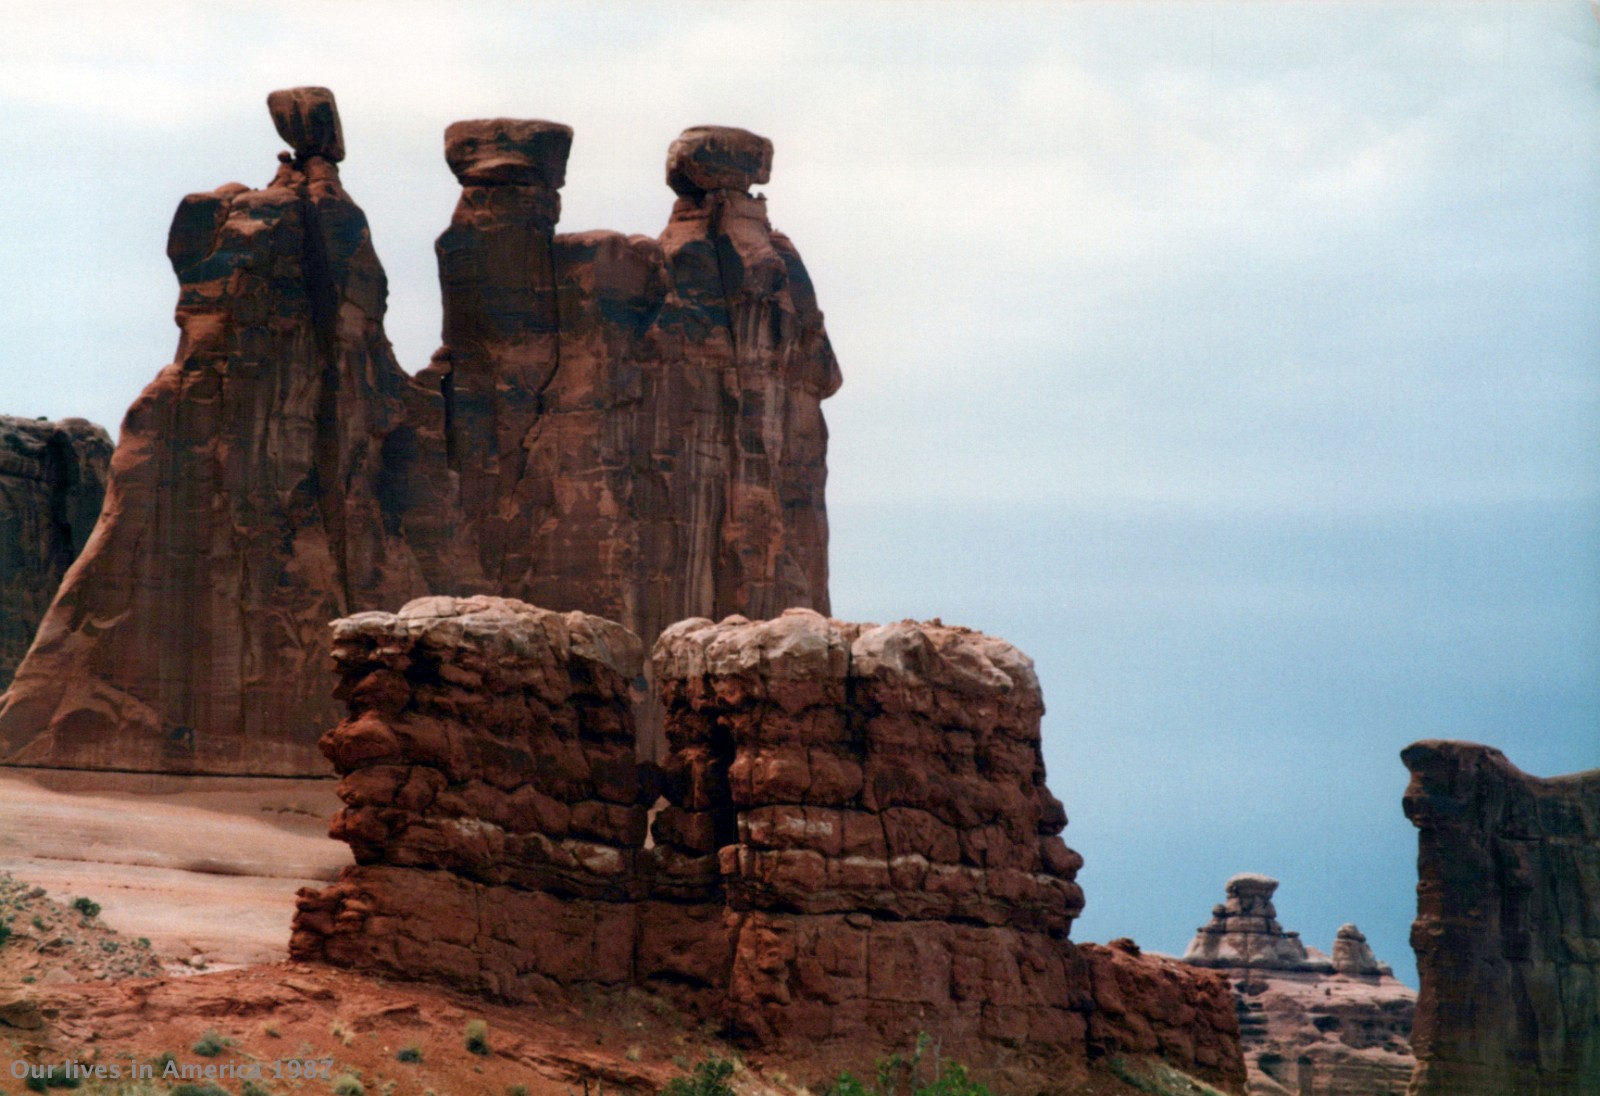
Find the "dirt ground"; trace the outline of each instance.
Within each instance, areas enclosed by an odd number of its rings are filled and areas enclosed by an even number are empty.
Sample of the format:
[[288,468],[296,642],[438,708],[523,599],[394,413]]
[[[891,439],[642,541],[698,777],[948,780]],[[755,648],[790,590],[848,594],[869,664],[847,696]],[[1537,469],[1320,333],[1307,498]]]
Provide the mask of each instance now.
[[212,967],[277,961],[285,957],[295,890],[332,880],[351,859],[347,847],[326,837],[328,822],[338,807],[335,781],[167,776],[0,768],[0,868],[57,898],[86,897],[101,905],[103,923],[129,937],[149,939],[158,955]]

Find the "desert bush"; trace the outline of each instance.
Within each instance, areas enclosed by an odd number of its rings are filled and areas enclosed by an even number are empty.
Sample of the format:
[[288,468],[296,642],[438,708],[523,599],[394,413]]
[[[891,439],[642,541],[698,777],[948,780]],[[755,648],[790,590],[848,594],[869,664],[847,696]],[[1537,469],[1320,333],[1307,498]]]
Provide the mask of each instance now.
[[675,1078],[662,1089],[662,1096],[737,1096],[727,1082],[734,1072],[734,1065],[731,1061],[714,1056],[697,1064],[690,1076]]
[[87,897],[77,897],[71,902],[72,907],[86,918],[96,918],[101,911],[101,906]]
[[480,1055],[486,1055],[490,1053],[487,1039],[488,1035],[488,1027],[486,1022],[481,1019],[474,1019],[466,1024],[465,1035],[465,1046],[472,1053]]
[[231,1045],[232,1040],[226,1039],[213,1029],[206,1032],[192,1048],[193,1053],[206,1057],[214,1057],[220,1054],[227,1046]]
[[336,1096],[365,1096],[365,1088],[361,1081],[353,1075],[347,1073],[336,1078],[333,1084],[333,1091]]
[[414,1044],[409,1044],[401,1048],[396,1054],[396,1059],[401,1062],[414,1063],[421,1062],[423,1059],[421,1048]]

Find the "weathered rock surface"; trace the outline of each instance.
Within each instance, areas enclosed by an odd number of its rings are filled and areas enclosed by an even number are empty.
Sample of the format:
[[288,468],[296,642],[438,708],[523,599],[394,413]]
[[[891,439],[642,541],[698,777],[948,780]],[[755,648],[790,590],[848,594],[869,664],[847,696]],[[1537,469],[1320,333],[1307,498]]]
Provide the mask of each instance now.
[[[667,175],[681,195],[660,240],[608,232],[554,234],[570,130],[552,123],[498,119],[451,126],[447,155],[464,188],[452,222],[437,244],[444,299],[444,342],[424,378],[446,394],[451,462],[460,475],[462,504],[486,575],[496,592],[555,609],[579,609],[620,621],[649,646],[668,623],[697,615],[771,617],[790,606],[827,610],[826,431],[819,404],[841,381],[804,264],[788,239],[770,228],[764,202],[744,189],[770,174],[771,143],[743,130],[707,127],[688,131],[672,145]],[[641,732],[647,757],[663,746],[653,706],[644,708]]]
[[1571,1096],[1600,1093],[1600,769],[1552,779],[1533,778],[1514,767],[1498,749],[1470,743],[1427,740],[1409,746],[1400,754],[1412,776],[1404,798],[1405,814],[1419,829],[1418,914],[1411,933],[1421,978],[1414,1043],[1418,1060],[1412,1096]]
[[1286,932],[1277,921],[1272,899],[1278,885],[1278,880],[1256,873],[1241,873],[1230,878],[1225,885],[1226,902],[1214,907],[1211,921],[1198,929],[1183,958],[1185,962],[1201,966],[1289,971],[1298,970],[1331,973],[1334,965],[1325,958],[1310,955],[1296,932]]
[[[875,1056],[929,1030],[949,1055],[1014,1062],[1017,1080],[1080,1074],[1109,1055],[1158,1055],[1224,1085],[1242,1083],[1235,1014],[1222,979],[1121,947],[1075,947],[1066,936],[1083,900],[1074,878],[1081,861],[1058,837],[1066,816],[1044,784],[1039,742],[1040,694],[1030,661],[1005,642],[936,623],[856,626],[797,609],[769,621],[690,619],[665,630],[653,654],[670,749],[662,780],[634,761],[630,687],[640,667],[632,634],[604,620],[495,598],[427,598],[393,615],[372,612],[338,622],[333,649],[350,715],[322,741],[343,779],[334,834],[351,844],[357,861],[331,889],[302,891],[291,948],[293,956],[445,982],[513,1001],[578,986],[642,986],[768,1050],[824,1045],[870,1069]],[[646,841],[646,803],[665,797]]]
[[67,570],[85,546],[101,510],[113,443],[104,429],[79,418],[55,422],[0,416],[0,690],[9,684]]
[[1390,966],[1377,960],[1357,927],[1347,923],[1337,931],[1332,962],[1318,950],[1304,947],[1297,933],[1282,930],[1272,900],[1279,881],[1254,872],[1233,876],[1226,884],[1227,902],[1214,908],[1212,920],[1198,931],[1183,961],[1223,971],[1232,985],[1252,1096],[1401,1096],[1415,1067],[1409,1044],[1417,994],[1393,978]]
[[377,605],[401,603],[443,582],[472,588],[471,558],[456,549],[443,445],[430,448],[415,422],[444,414],[397,366],[382,326],[388,290],[363,215],[342,187],[334,157],[343,152],[337,117],[326,89],[297,89],[272,95],[273,120],[296,145],[264,190],[233,184],[183,199],[169,233],[168,254],[180,283],[178,353],[128,412],[97,532],[58,594],[0,710],[0,744],[8,762],[172,772],[283,774],[325,772],[314,756],[315,739],[336,713],[322,678],[329,619]]
[[[331,92],[297,87],[268,97],[274,125],[289,144],[275,179],[260,191],[233,184],[183,200],[167,248],[180,283],[178,354],[128,412],[100,532],[63,588],[0,710],[0,761],[163,772],[311,775],[327,772],[314,743],[338,715],[321,682],[329,620],[427,595],[497,593],[620,620],[649,643],[667,622],[699,614],[771,616],[792,605],[827,609],[826,432],[819,405],[840,381],[804,264],[744,185],[768,177],[771,143],[737,129],[694,129],[673,145],[672,162],[698,183],[678,198],[661,240],[602,232],[555,236],[571,129],[554,123],[506,118],[456,123],[446,132],[446,159],[464,186],[451,226],[438,241],[446,345],[414,380],[397,366],[382,328],[387,287],[361,212],[338,181],[344,138]],[[659,722],[652,705],[635,724],[645,758],[660,750]]]

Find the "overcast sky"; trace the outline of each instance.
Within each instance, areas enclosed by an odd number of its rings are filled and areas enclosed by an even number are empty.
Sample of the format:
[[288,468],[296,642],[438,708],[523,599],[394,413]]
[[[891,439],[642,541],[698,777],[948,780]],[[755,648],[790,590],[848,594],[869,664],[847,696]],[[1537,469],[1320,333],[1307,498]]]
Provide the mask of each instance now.
[[1340,922],[1354,920],[1411,984],[1416,833],[1402,817],[1400,747],[1424,736],[1485,740],[1541,776],[1600,766],[1600,30],[1589,3],[1250,4],[379,4],[42,4],[8,9],[0,50],[2,413],[89,417],[115,430],[128,403],[173,354],[175,283],[163,252],[171,212],[185,192],[270,180],[280,147],[263,103],[272,88],[330,85],[344,116],[346,186],[367,211],[391,287],[388,331],[406,368],[420,369],[439,341],[433,245],[459,192],[442,159],[442,129],[454,119],[502,115],[553,118],[576,129],[561,227],[658,233],[671,209],[661,163],[677,131],[703,122],[744,126],[775,140],[769,212],[806,256],[846,380],[829,413],[835,614],[852,619],[940,616],[1003,636],[1036,657],[1050,710],[1044,730],[1050,779],[1073,819],[1066,838],[1087,857],[1081,940],[1131,935],[1152,950],[1180,951],[1236,871],[1278,876],[1280,920],[1326,951]]

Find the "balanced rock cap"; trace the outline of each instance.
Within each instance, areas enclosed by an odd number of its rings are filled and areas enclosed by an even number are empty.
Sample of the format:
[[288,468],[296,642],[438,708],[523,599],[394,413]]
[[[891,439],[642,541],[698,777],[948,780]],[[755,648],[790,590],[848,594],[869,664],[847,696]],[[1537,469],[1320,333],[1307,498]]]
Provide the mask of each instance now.
[[484,185],[539,185],[557,190],[564,185],[566,165],[573,138],[573,131],[569,126],[544,120],[497,118],[459,121],[448,126],[445,133],[445,154],[448,165],[463,186]]
[[769,181],[774,147],[770,140],[742,129],[717,126],[697,126],[686,130],[670,145],[666,168],[666,182],[679,195],[692,196],[716,189],[748,190],[752,184],[764,184]]
[[345,155],[341,125],[333,93],[325,87],[300,87],[275,91],[269,94],[267,102],[277,132],[299,157],[320,156],[334,162],[341,161]]

